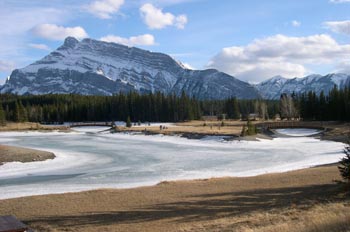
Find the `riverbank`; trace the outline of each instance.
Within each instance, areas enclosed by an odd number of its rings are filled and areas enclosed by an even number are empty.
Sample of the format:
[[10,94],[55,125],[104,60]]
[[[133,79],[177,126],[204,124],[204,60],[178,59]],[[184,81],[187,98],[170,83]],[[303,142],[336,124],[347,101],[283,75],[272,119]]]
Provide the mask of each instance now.
[[[191,139],[200,139],[206,136],[225,136],[229,139],[253,141],[259,139],[271,139],[275,137],[273,132],[269,130],[260,132],[256,135],[252,136],[241,137],[242,128],[247,123],[246,121],[230,120],[224,120],[222,125],[222,121],[194,121],[178,123],[173,124],[173,126],[165,126],[165,129],[160,127],[159,125],[155,126],[139,126],[128,128],[124,126],[118,126],[114,132],[121,133],[140,133],[148,135],[162,134],[165,135],[175,135]],[[350,130],[350,123],[338,122],[322,122],[322,126],[324,127],[324,131],[314,137],[324,140],[347,143],[349,138]],[[253,121],[252,124],[261,123],[260,121]],[[276,121],[267,121],[270,123],[274,123]]]
[[335,123],[330,123],[325,126],[325,131],[321,134],[320,139],[325,140],[329,140],[337,142],[348,143],[350,138],[350,123],[341,123],[333,122]]
[[43,161],[49,159],[54,159],[55,157],[54,153],[49,152],[32,149],[19,147],[11,146],[0,145],[0,165],[7,162],[28,162]]
[[282,231],[340,231],[347,231],[350,226],[350,201],[344,194],[343,187],[335,182],[341,180],[336,165],[318,167],[283,173],[241,178],[215,178],[202,180],[167,182],[163,182],[155,186],[130,189],[104,189],[84,192],[36,196],[5,200],[0,200],[0,215],[13,214],[36,230],[41,231]]
[[29,122],[19,123],[7,122],[5,126],[0,126],[0,132],[13,131],[59,131],[66,132],[70,131],[70,128],[66,126],[62,125],[44,125],[39,123],[35,123]]
[[175,123],[171,126],[167,126],[167,124],[164,124],[165,126],[160,127],[162,124],[158,122],[156,126],[149,125],[151,126],[133,126],[129,128],[124,126],[119,126],[116,128],[116,132],[137,132],[150,135],[156,134],[171,135],[179,135],[187,138],[194,139],[202,138],[205,136],[225,136],[238,137],[241,133],[242,127],[247,123],[243,121],[225,120],[223,126],[221,121],[193,121],[187,122]]
[[[49,159],[54,159],[55,157],[54,153],[49,152],[32,149],[14,146],[10,146],[0,145],[0,165],[7,162],[30,162],[43,161]],[[19,123],[7,122],[5,126],[0,126],[0,132],[9,132],[18,131],[22,132],[29,131],[38,131],[42,132],[51,131],[70,132],[70,128],[62,125],[43,125],[39,123],[33,123],[29,122]]]

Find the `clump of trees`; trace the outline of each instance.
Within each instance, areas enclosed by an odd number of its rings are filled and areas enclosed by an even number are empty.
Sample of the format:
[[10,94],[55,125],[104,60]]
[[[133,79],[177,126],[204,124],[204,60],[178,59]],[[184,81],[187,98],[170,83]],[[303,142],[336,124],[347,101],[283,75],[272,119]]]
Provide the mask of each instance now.
[[241,136],[249,136],[256,135],[257,133],[257,129],[255,125],[249,120],[247,121],[247,125],[244,125],[242,129]]
[[28,121],[27,111],[26,110],[23,105],[21,101],[17,102],[16,100],[14,111],[14,121],[17,122],[24,122]]
[[294,95],[282,94],[280,100],[280,115],[282,119],[286,119],[290,120],[294,118],[297,118],[299,115],[298,111],[295,105]]
[[338,168],[343,179],[349,184],[350,184],[350,140],[349,138],[348,146],[344,149],[345,157],[342,158],[338,167]]
[[241,115],[240,111],[239,104],[238,100],[235,98],[230,98],[226,100],[224,104],[224,111],[227,115],[228,118],[233,119],[240,119]]
[[298,95],[295,99],[295,103],[296,103],[300,111],[300,115],[303,119],[308,120],[316,120],[325,121],[329,120],[336,121],[350,121],[350,88],[339,89],[335,86],[328,94],[322,91],[319,95],[312,91]]
[[130,116],[128,116],[126,122],[126,127],[131,128],[132,126],[132,122],[131,121]]
[[5,113],[3,109],[1,102],[0,104],[0,126],[5,126],[6,124],[6,118]]

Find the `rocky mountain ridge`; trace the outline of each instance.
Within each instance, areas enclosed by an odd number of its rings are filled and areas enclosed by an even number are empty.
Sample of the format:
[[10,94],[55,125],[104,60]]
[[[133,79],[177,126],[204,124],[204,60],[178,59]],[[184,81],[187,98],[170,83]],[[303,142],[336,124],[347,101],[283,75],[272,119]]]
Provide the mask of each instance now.
[[231,97],[244,98],[259,98],[260,96],[257,90],[251,85],[226,74],[213,69],[203,70],[190,70],[166,54],[147,51],[142,49],[90,39],[79,41],[71,37],[65,39],[63,45],[40,60],[21,69],[14,70],[2,88],[0,93],[27,94],[70,93],[89,95],[110,95],[121,92],[136,91],[142,93],[157,92],[180,95],[183,91],[188,95],[201,99],[223,99]]
[[296,93],[300,93],[312,91],[316,92],[316,94],[320,94],[322,91],[326,94],[335,86],[340,89],[346,87],[350,87],[350,75],[346,74],[338,73],[334,73],[323,76],[314,74],[307,76],[303,78],[297,78],[289,79],[279,76],[277,76],[262,82],[256,85],[257,89],[263,98],[268,99],[280,99],[281,94],[285,93],[289,94]]

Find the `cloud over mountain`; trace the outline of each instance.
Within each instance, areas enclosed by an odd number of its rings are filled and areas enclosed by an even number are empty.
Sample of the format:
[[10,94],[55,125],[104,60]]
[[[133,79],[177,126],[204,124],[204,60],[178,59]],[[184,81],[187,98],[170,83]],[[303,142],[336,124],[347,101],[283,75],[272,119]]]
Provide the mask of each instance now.
[[122,5],[124,4],[124,0],[97,0],[99,1],[95,1],[88,5],[84,6],[85,9],[92,14],[99,18],[103,19],[107,19],[111,18],[113,14],[117,13]]
[[224,48],[215,56],[211,60],[207,66],[215,68],[236,76],[244,80],[254,82],[259,82],[274,75],[279,74],[286,77],[304,76],[308,71],[306,67],[308,64],[319,65],[327,64],[335,66],[348,59],[350,55],[350,45],[342,45],[337,43],[331,36],[324,34],[314,35],[303,37],[291,37],[279,34],[261,39],[257,39],[245,46],[236,46]]
[[36,26],[31,30],[33,34],[39,37],[51,40],[64,40],[66,37],[71,36],[80,39],[88,37],[88,35],[84,29],[85,28],[79,27],[81,26],[73,27],[67,27],[59,26],[55,24],[41,24]]
[[167,12],[166,13],[161,9],[156,7],[149,3],[142,5],[141,9],[140,7],[140,12],[144,22],[150,29],[162,29],[168,26],[175,26],[179,29],[184,29],[185,25],[187,24],[188,20],[186,15],[180,15],[176,16],[171,13]]
[[149,34],[145,34],[143,35],[133,36],[128,38],[120,37],[121,36],[110,35],[100,38],[101,41],[118,43],[129,46],[150,46],[155,44],[155,39],[153,35]]

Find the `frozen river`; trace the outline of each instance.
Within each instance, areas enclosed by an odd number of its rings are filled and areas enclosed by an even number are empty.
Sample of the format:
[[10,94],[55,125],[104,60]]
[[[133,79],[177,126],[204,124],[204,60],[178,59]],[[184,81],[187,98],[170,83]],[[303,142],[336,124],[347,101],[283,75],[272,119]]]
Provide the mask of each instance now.
[[0,167],[0,199],[11,198],[22,196],[79,191],[102,188],[126,188],[139,186],[152,185],[165,180],[191,179],[230,176],[248,176],[299,169],[316,165],[331,163],[338,161],[343,155],[344,144],[328,141],[323,141],[310,137],[299,137],[295,135],[304,136],[315,133],[315,131],[295,130],[283,130],[278,132],[297,137],[279,138],[271,140],[249,141],[226,141],[218,139],[209,138],[201,140],[191,140],[183,138],[167,136],[153,136],[120,134],[96,133],[106,128],[82,128],[75,132],[69,133],[50,132],[46,133],[34,132],[8,132],[0,133],[0,144],[28,147],[54,152],[57,157],[53,160],[29,163],[6,163]]

